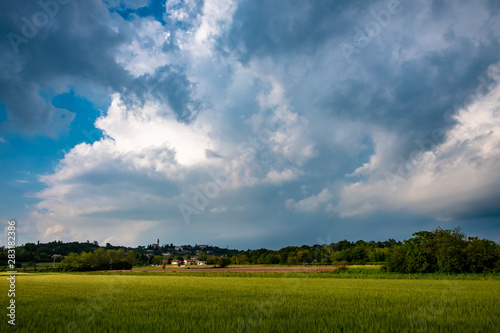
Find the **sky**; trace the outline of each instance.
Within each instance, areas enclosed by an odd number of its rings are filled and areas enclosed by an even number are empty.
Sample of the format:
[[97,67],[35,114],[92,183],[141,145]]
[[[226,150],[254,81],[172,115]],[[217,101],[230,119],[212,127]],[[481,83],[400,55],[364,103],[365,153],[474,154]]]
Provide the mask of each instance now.
[[17,219],[17,242],[86,241],[132,246],[155,243],[206,244],[240,249],[279,248],[290,245],[321,244],[341,241],[407,239],[416,231],[461,227],[466,234],[500,242],[500,5],[498,1],[394,0],[372,1],[280,0],[41,0],[5,0],[0,3],[0,220]]

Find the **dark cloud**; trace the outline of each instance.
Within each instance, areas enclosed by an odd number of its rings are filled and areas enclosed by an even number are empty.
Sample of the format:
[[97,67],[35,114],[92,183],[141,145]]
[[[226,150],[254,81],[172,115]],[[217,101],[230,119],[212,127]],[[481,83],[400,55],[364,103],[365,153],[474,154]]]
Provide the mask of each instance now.
[[[347,6],[330,9],[318,4],[312,10],[300,13],[309,30],[327,26],[331,28],[324,39],[321,33],[311,32],[314,37],[307,39],[300,38],[302,29],[291,29],[298,34],[296,43],[287,44],[287,38],[293,39],[293,35],[287,34],[286,23],[271,30],[268,25],[275,19],[263,13],[262,24],[251,24],[253,16],[244,16],[242,6],[239,13],[246,19],[239,29],[233,31],[234,36],[245,35],[245,23],[253,28],[247,34],[258,36],[254,39],[243,40],[246,46],[236,50],[242,57],[258,59],[273,56],[285,63],[285,70],[293,71],[286,67],[294,61],[299,62],[303,59],[315,59],[317,66],[305,71],[305,77],[288,85],[293,105],[299,105],[298,110],[309,115],[309,110],[320,109],[322,122],[356,121],[397,134],[398,142],[393,155],[393,166],[399,165],[398,156],[406,156],[417,147],[415,141],[422,141],[430,138],[434,130],[448,131],[454,123],[448,114],[474,101],[470,97],[489,92],[484,82],[492,80],[486,74],[488,68],[500,61],[499,27],[494,23],[500,19],[495,11],[489,13],[485,22],[482,17],[468,18],[479,26],[464,34],[464,27],[471,23],[456,21],[457,15],[471,8],[489,10],[489,5],[482,3],[477,5],[468,3],[434,2],[430,4],[432,16],[425,15],[425,2],[413,2],[401,1],[402,11],[393,17],[389,23],[370,44],[353,55],[350,64],[343,56],[338,46],[342,42],[349,42],[354,34],[354,29],[373,19],[369,10],[381,10],[387,6],[388,0],[370,4],[352,3]],[[271,39],[259,40],[259,34],[279,34],[281,38]],[[278,13],[276,22],[280,22],[280,16],[290,17],[291,8]],[[332,57],[330,65],[321,60],[328,55]],[[439,31],[430,31],[430,22],[438,27]],[[329,25],[339,24],[338,30]],[[316,54],[310,55],[310,50],[315,50]],[[296,22],[294,15],[290,22]],[[348,13],[358,13],[357,17]]]
[[123,91],[126,98],[129,93],[138,98],[141,103],[146,102],[148,98],[153,98],[170,106],[181,122],[188,122],[194,119],[200,110],[201,103],[196,96],[196,84],[190,81],[187,76],[184,69],[177,66],[163,66],[156,69],[154,75],[143,75],[131,81],[129,87],[124,87]]
[[[107,95],[113,92],[131,92],[141,98],[141,90],[154,88],[153,97],[167,100],[180,119],[189,120],[196,116],[198,105],[193,98],[194,86],[186,77],[182,69],[169,67],[158,70],[155,76],[135,78],[116,61],[118,48],[132,41],[136,33],[126,21],[109,12],[107,7],[100,0],[78,1],[70,1],[65,4],[48,1],[53,6],[46,9],[34,2],[9,0],[0,3],[0,35],[5,36],[1,41],[2,74],[0,78],[0,102],[5,103],[8,114],[8,128],[12,131],[20,129],[27,132],[55,135],[66,129],[73,116],[67,111],[54,108],[51,104],[52,97],[73,87],[85,94],[96,94],[88,98],[95,100],[102,94]],[[47,18],[47,23],[37,28],[35,19],[39,17]],[[176,48],[170,43],[165,43],[164,48]],[[143,47],[148,48],[147,42]]]
[[[436,127],[446,131],[454,123],[444,114],[471,101],[466,97],[474,95],[476,90],[486,81],[490,81],[486,74],[488,67],[500,61],[500,45],[495,41],[474,47],[471,40],[458,40],[457,44],[441,52],[431,52],[422,58],[404,61],[395,72],[392,64],[386,59],[369,58],[363,59],[370,64],[363,63],[363,77],[358,79],[349,77],[339,82],[333,82],[331,86],[331,94],[327,94],[322,102],[325,112],[339,119],[353,119],[383,127],[399,135],[402,145],[402,153],[406,154],[416,147],[413,141],[428,138]],[[480,93],[487,93],[487,87],[482,87]]]
[[[128,75],[115,62],[109,50],[125,40],[123,36],[115,32],[106,24],[107,10],[100,1],[92,0],[84,2],[71,1],[66,4],[55,2],[46,2],[53,5],[46,10],[35,2],[25,1],[3,1],[0,10],[0,35],[11,36],[12,44],[8,38],[2,38],[1,56],[6,67],[0,80],[0,100],[6,104],[11,128],[46,134],[47,128],[52,126],[57,111],[51,104],[51,98],[59,92],[65,91],[69,85],[97,84],[104,88],[116,88],[120,82],[128,79]],[[44,26],[35,27],[37,17],[44,17],[48,20]],[[55,135],[62,129],[54,128]],[[16,43],[21,37],[25,43]]]
[[[430,139],[437,128],[441,136],[422,150],[431,150],[451,136],[459,141],[462,134],[452,133],[459,121],[449,116],[489,92],[487,70],[500,62],[499,1],[401,1],[401,9],[374,35],[357,33],[378,22],[373,13],[386,9],[391,1],[238,1],[234,15],[229,2],[114,0],[74,1],[59,5],[59,12],[15,51],[7,37],[1,40],[0,100],[9,116],[1,129],[55,135],[70,125],[73,114],[52,105],[52,98],[70,89],[105,111],[97,124],[105,134],[98,143],[71,149],[54,173],[41,178],[48,188],[37,195],[41,202],[33,214],[45,238],[55,235],[102,234],[116,229],[120,242],[147,242],[152,233],[173,242],[236,242],[235,247],[273,247],[342,240],[408,238],[414,231],[438,227],[437,219],[489,221],[498,217],[494,154],[488,156],[489,168],[480,166],[483,142],[474,136],[450,148],[436,158],[433,178],[428,178],[423,165],[416,174],[422,178],[405,177],[407,191],[390,197],[384,178],[385,171],[395,171],[412,152],[423,148],[415,142]],[[192,203],[194,192],[213,180],[209,173],[240,165],[231,175],[234,180],[186,225],[178,209],[178,203]],[[12,32],[22,36],[23,16],[30,20],[41,10],[37,2],[8,0],[0,3],[0,33],[5,36]],[[252,151],[248,143],[266,130],[266,121],[281,112],[283,127],[271,131],[272,139]],[[468,166],[467,173],[483,180],[469,187],[453,187]],[[427,195],[419,197],[417,192],[427,179]],[[451,156],[456,163],[452,169],[443,160]],[[246,159],[236,147],[246,143]],[[355,51],[348,56],[341,45]]]
[[350,34],[352,21],[352,15],[356,15],[359,8],[365,8],[361,1],[338,2],[325,0],[312,2],[302,1],[270,1],[261,0],[257,1],[244,1],[240,3],[233,19],[233,25],[228,35],[228,44],[238,55],[241,61],[246,63],[253,57],[278,57],[282,55],[292,56],[298,54],[313,54],[326,42],[334,36],[340,36],[344,34]]

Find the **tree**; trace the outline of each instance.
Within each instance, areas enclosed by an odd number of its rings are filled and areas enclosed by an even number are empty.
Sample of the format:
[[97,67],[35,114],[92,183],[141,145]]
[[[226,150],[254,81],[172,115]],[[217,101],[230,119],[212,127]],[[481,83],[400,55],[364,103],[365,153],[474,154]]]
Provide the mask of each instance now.
[[71,253],[63,259],[59,265],[60,268],[64,271],[75,271],[79,270],[80,267],[79,262],[79,255],[76,253]]
[[107,251],[102,248],[100,248],[94,251],[93,263],[94,261],[94,266],[96,269],[105,270],[110,268],[110,265],[109,258],[107,255]]
[[137,260],[137,255],[135,251],[131,250],[132,251],[128,251],[126,255],[124,260],[132,266],[135,265],[135,264]]
[[366,262],[368,259],[366,245],[362,244],[357,244],[351,251],[352,257],[352,261],[362,264]]
[[231,262],[230,258],[226,257],[219,257],[216,262],[218,267],[220,268],[224,268],[228,266]]
[[406,248],[401,245],[397,245],[392,247],[389,251],[388,257],[385,264],[386,269],[390,272],[399,272],[406,273],[407,271],[405,259],[406,259]]
[[404,247],[405,245],[407,253],[406,261],[407,273],[427,273],[436,271],[438,267],[436,256],[436,244],[434,232],[423,231],[412,234],[416,236],[404,242]]
[[233,263],[238,265],[247,264],[249,263],[248,258],[245,254],[238,254],[240,255],[236,255],[231,258],[232,262]]
[[386,258],[389,252],[389,248],[384,248],[377,247],[370,249],[368,252],[368,258],[369,262],[375,263],[384,262],[386,261]]
[[267,264],[278,264],[279,262],[279,260],[272,252],[265,257],[264,263]]
[[201,251],[198,255],[198,259],[201,261],[206,261],[207,259],[207,254],[203,251]]
[[436,258],[438,269],[439,271],[449,273],[459,273],[467,270],[466,263],[466,245],[465,234],[458,228],[451,230],[444,230],[439,228],[434,231],[434,237],[436,253]]
[[33,259],[33,255],[30,253],[24,248],[18,249],[20,248],[16,249],[16,261],[23,262],[30,261]]
[[207,256],[206,257],[206,263],[212,265],[217,265],[217,259],[218,257],[211,255]]
[[163,256],[159,255],[155,255],[153,258],[152,263],[154,265],[161,265],[163,260]]
[[289,255],[287,259],[287,263],[290,265],[297,265],[299,264],[299,260],[296,255]]
[[184,258],[182,256],[178,255],[177,257],[176,255],[174,259],[177,260],[178,264],[179,267],[184,264]]
[[164,268],[169,264],[171,264],[171,257],[169,256],[165,256],[162,263],[162,269],[166,269]]
[[342,261],[342,257],[340,251],[333,251],[329,256],[329,260],[333,263],[339,262]]
[[485,271],[490,271],[494,269],[496,263],[499,259],[498,250],[497,251],[498,246],[493,242],[489,240],[483,239],[479,239],[476,237],[469,237],[465,250],[465,252],[467,259],[467,266],[469,271],[475,273],[481,273]]

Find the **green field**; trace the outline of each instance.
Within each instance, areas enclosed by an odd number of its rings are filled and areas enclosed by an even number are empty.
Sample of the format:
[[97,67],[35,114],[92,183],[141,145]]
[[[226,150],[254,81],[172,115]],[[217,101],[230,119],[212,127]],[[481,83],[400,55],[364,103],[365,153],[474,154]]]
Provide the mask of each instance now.
[[[500,280],[476,280],[342,279],[299,277],[289,277],[285,274],[278,278],[175,275],[152,273],[143,275],[51,274],[18,274],[16,290],[16,328],[9,327],[5,314],[0,326],[0,331],[39,332],[266,332],[495,332],[500,326]],[[5,273],[1,278],[2,303],[7,307],[7,285]]]

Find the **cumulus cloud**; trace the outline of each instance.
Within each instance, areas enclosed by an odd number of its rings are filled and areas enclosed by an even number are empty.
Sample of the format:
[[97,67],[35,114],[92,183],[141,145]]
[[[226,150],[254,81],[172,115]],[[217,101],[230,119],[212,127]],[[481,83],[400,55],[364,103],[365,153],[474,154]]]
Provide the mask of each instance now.
[[[426,145],[414,153],[409,160],[401,160],[400,172],[391,172],[384,170],[385,164],[378,162],[384,159],[385,149],[378,150],[370,157],[370,161],[354,171],[353,175],[368,175],[366,179],[346,186],[342,189],[339,207],[342,216],[348,216],[371,213],[378,210],[407,210],[441,219],[477,217],[499,214],[498,205],[500,198],[500,178],[497,171],[500,167],[500,88],[497,86],[488,94],[476,100],[465,108],[460,110],[454,117],[457,123],[446,134],[446,138],[442,144],[427,140]],[[497,82],[500,78],[499,66],[491,68]],[[374,137],[374,141],[377,142],[381,139]]]
[[195,33],[194,38],[196,42],[193,46],[197,52],[202,50],[202,49],[210,54],[217,38],[224,32],[230,28],[232,24],[232,18],[237,6],[236,1],[230,0],[206,0],[204,3],[199,26]]
[[[238,188],[253,187],[266,184],[279,185],[296,179],[299,173],[296,169],[304,158],[297,159],[290,151],[301,150],[301,145],[283,140],[265,140],[259,138],[258,131],[253,138],[260,149],[252,148],[251,142],[223,142],[218,134],[211,128],[221,126],[210,121],[210,112],[201,115],[189,124],[179,121],[168,105],[153,102],[134,106],[126,105],[119,94],[114,94],[112,102],[105,115],[97,119],[95,126],[103,132],[104,138],[91,144],[81,143],[67,153],[53,174],[45,175],[39,179],[48,187],[36,195],[41,201],[33,215],[44,238],[57,237],[75,237],[79,235],[91,235],[95,238],[112,230],[115,238],[125,242],[129,241],[130,225],[144,233],[160,225],[178,228],[185,224],[179,211],[179,204],[191,204],[192,199],[201,194],[214,179],[231,179],[229,184],[218,187],[215,195],[205,191],[205,196],[213,200],[213,206],[205,211],[212,214],[226,213],[227,208],[217,206],[217,197],[222,190],[228,191],[223,197]],[[267,128],[272,137],[297,126],[293,112],[287,112],[284,123],[273,132]],[[206,205],[193,204],[191,208],[197,210],[197,214],[205,210]],[[258,152],[269,154],[265,163],[254,155]],[[272,148],[281,144],[287,145],[277,150]],[[294,168],[283,168],[286,164]]]
[[[175,161],[184,166],[190,166],[207,161],[206,150],[210,148],[217,150],[217,144],[209,138],[210,125],[206,123],[202,124],[196,122],[190,125],[178,122],[172,112],[165,111],[160,105],[148,104],[139,109],[127,109],[116,94],[106,117],[97,120],[96,127],[102,130],[105,135],[113,139],[115,151],[124,153],[141,151],[146,148],[151,149],[162,148],[175,154]],[[142,159],[140,163],[145,164],[154,162]]]
[[264,180],[274,184],[281,184],[281,183],[296,179],[298,178],[298,175],[294,171],[290,169],[287,169],[280,172],[273,170],[269,171]]
[[[106,135],[103,139],[92,144],[81,143],[67,153],[54,174],[42,176],[40,180],[49,186],[37,195],[41,200],[34,215],[38,222],[40,230],[47,230],[43,237],[53,237],[56,232],[62,237],[93,233],[93,237],[97,236],[101,227],[107,230],[116,229],[115,235],[126,242],[129,231],[122,226],[129,227],[133,223],[133,228],[141,229],[145,232],[156,225],[159,212],[177,208],[168,200],[178,194],[177,182],[185,177],[187,168],[211,162],[204,153],[208,146],[216,149],[217,145],[209,136],[210,128],[205,124],[194,123],[189,126],[177,120],[167,106],[150,103],[139,108],[128,108],[121,100],[119,95],[115,95],[106,115],[96,120],[96,126]],[[131,219],[129,210],[145,211],[142,219],[136,217]],[[99,222],[94,222],[92,216],[100,215]]]
[[[57,6],[49,17],[38,3],[25,1],[12,1],[2,2],[0,25],[0,33],[11,38],[2,38],[0,55],[5,65],[0,78],[0,100],[5,103],[8,116],[8,128],[12,131],[18,130],[38,134],[56,136],[67,130],[74,116],[70,111],[56,108],[51,104],[52,97],[67,90],[69,85],[79,85],[75,81],[85,84],[90,81],[106,89],[110,87],[117,89],[121,82],[127,82],[128,78],[123,69],[116,63],[108,50],[120,44],[125,39],[123,35],[114,31],[110,26],[110,18],[106,7],[99,0],[92,0],[84,2],[73,1],[66,4]],[[41,27],[34,26],[35,18],[41,15],[48,18]]]
[[135,77],[139,77],[146,74],[153,75],[158,67],[162,67],[168,64],[174,64],[178,61],[171,54],[164,49],[170,42],[171,35],[170,31],[166,31],[160,22],[152,19],[137,19],[129,23],[131,31],[138,31],[133,40],[126,44],[121,45],[118,49],[118,54],[115,61],[128,71]]
[[153,98],[169,103],[180,119],[191,120],[197,112],[194,85],[186,78],[184,62],[177,52],[179,45],[179,37],[187,34],[175,24],[166,26],[149,16],[141,17],[132,13],[133,19],[126,19],[109,9],[116,5],[120,7],[131,5],[135,8],[144,5],[144,1],[107,3],[98,0],[81,2],[74,1],[58,6],[42,27],[35,27],[33,18],[40,13],[47,16],[43,7],[36,3],[27,1],[14,1],[2,2],[0,32],[4,36],[11,34],[16,37],[1,39],[0,55],[3,60],[2,73],[0,80],[0,101],[5,103],[8,116],[5,130],[55,136],[68,130],[75,115],[69,110],[58,109],[52,105],[52,98],[71,89],[100,106],[106,105],[111,94],[118,92],[136,97],[143,101]]
[[[330,190],[325,188],[319,193],[303,199],[297,202],[293,199],[288,199],[286,202],[286,206],[290,209],[301,212],[315,212],[323,205],[328,202],[332,200],[333,195]],[[327,208],[331,209],[331,205]]]
[[[500,62],[500,35],[499,4],[491,1],[462,2],[400,1],[401,10],[362,48],[357,31],[375,19],[372,12],[387,9],[388,1],[365,2],[269,1],[199,1],[93,0],[68,2],[28,43],[20,43],[17,55],[6,37],[1,42],[0,99],[8,118],[0,124],[2,147],[11,145],[10,132],[49,135],[56,138],[73,126],[74,112],[54,107],[52,99],[70,89],[104,111],[94,125],[105,135],[100,141],[70,147],[56,169],[40,177],[46,188],[36,194],[40,201],[32,215],[44,238],[92,238],[126,242],[144,238],[156,227],[177,234],[186,228],[190,234],[254,239],[286,231],[297,243],[302,241],[306,213],[317,216],[309,230],[327,230],[331,216],[361,217],[374,212],[409,211],[407,216],[424,215],[441,219],[498,214],[492,202],[496,198],[497,134],[497,90],[480,100],[489,82],[477,89],[489,67]],[[30,19],[40,9],[36,2],[8,0],[0,4],[0,33],[21,33],[23,15]],[[185,225],[177,205],[183,203],[194,207],[193,200],[214,182],[214,174],[228,180],[205,204],[195,208],[192,225]],[[341,48],[342,42],[357,48],[348,61]]]

